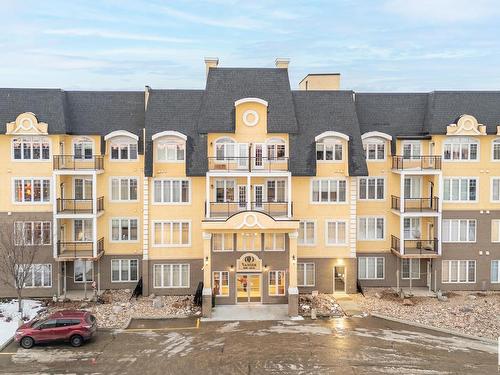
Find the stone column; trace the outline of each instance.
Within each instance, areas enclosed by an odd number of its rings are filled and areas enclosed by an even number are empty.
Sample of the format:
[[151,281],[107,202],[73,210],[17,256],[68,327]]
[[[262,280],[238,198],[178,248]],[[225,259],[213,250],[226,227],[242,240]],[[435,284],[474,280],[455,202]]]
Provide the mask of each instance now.
[[203,244],[203,260],[204,282],[202,304],[202,316],[206,318],[210,318],[212,313],[212,298],[211,275],[211,242],[212,234],[207,232],[202,232]]
[[294,317],[298,316],[298,312],[299,296],[297,284],[297,244],[298,232],[292,232],[288,234],[289,242],[289,277],[288,300],[288,313],[290,317]]

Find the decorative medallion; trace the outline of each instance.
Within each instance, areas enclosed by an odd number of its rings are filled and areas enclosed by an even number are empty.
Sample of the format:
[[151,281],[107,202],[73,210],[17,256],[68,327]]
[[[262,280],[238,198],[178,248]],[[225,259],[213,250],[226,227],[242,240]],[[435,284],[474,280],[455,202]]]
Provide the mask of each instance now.
[[486,135],[486,128],[483,124],[479,124],[476,118],[470,115],[465,114],[460,116],[456,124],[452,124],[447,127],[447,135]]
[[7,124],[6,133],[8,135],[48,135],[48,124],[41,122],[39,122],[34,114],[30,112],[26,112],[17,116],[16,120]]
[[246,110],[243,114],[242,118],[245,125],[252,127],[256,125],[257,125],[258,121],[259,121],[259,117],[258,113],[254,110]]

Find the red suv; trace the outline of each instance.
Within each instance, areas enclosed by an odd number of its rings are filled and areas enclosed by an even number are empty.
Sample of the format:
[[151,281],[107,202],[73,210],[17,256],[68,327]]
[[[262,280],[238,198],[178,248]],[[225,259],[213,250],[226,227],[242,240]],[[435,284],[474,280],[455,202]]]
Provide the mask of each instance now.
[[96,333],[97,325],[95,317],[87,311],[68,310],[56,312],[45,318],[40,320],[33,320],[21,326],[16,330],[15,339],[24,348],[29,349],[36,343],[55,341],[69,341],[73,347],[77,347],[81,346],[85,340],[89,339]]

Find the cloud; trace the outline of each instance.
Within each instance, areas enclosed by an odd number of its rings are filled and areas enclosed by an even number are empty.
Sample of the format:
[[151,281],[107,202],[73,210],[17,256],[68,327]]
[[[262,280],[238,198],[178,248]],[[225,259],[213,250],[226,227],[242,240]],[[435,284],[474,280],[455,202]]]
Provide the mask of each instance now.
[[43,31],[44,34],[68,36],[87,37],[94,37],[108,39],[117,39],[141,41],[163,42],[172,43],[191,43],[193,40],[173,37],[167,37],[155,35],[142,34],[111,31],[95,29],[73,28],[67,29],[50,29]]
[[426,21],[450,23],[482,20],[500,14],[500,12],[497,0],[387,0],[384,5],[384,9],[389,12],[394,13],[405,18],[422,21]]

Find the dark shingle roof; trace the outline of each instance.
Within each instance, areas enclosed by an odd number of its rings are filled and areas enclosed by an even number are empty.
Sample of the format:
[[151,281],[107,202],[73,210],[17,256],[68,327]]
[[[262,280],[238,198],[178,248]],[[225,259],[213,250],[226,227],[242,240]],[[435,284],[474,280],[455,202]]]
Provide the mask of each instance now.
[[362,146],[359,125],[356,114],[352,91],[294,91],[293,95],[299,127],[299,133],[290,135],[290,163],[292,174],[297,175],[312,176],[316,174],[315,137],[326,131],[335,131],[343,133],[349,136],[349,176],[360,176],[368,174]]
[[206,135],[199,134],[197,128],[197,121],[202,98],[204,90],[150,90],[145,120],[146,122],[146,157],[145,176],[152,176],[153,170],[153,157],[151,136],[156,133],[168,130],[174,130],[182,133],[188,137],[187,141],[186,158],[186,172],[188,176],[201,176],[205,174],[207,170],[207,144]]
[[269,104],[268,111],[268,132],[277,133],[281,132],[294,133],[298,130],[297,125],[287,69],[271,68],[211,68],[208,73],[207,82],[198,122],[198,128],[201,133],[220,132],[234,132],[235,126],[234,104],[236,100],[248,97],[254,97],[266,100]]

